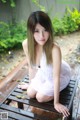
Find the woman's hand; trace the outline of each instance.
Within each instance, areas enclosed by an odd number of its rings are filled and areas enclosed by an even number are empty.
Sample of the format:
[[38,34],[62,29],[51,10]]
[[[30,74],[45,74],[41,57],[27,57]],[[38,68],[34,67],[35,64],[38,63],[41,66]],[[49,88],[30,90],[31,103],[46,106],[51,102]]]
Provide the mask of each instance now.
[[18,86],[18,88],[25,90],[27,90],[27,89],[29,85],[30,84],[24,83],[20,83]]
[[56,103],[54,106],[54,107],[58,112],[63,114],[64,117],[66,117],[70,115],[68,108],[63,105],[59,103]]

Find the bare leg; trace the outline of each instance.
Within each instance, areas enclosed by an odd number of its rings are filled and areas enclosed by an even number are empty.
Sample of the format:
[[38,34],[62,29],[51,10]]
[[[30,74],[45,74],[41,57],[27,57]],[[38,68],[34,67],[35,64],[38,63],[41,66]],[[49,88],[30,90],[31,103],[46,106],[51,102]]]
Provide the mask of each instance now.
[[[36,98],[38,102],[47,102],[53,99],[53,96],[47,96],[42,94],[38,92],[37,94],[36,92]],[[52,116],[50,113],[43,110],[42,109],[31,106],[30,105],[31,112],[32,112],[39,115],[44,115],[44,114],[48,115],[49,118],[50,114]],[[54,116],[53,115],[53,117],[54,117]]]
[[37,91],[33,89],[31,85],[29,85],[27,91],[27,95],[31,98],[35,98],[36,96]]
[[38,92],[36,95],[36,98],[38,102],[47,102],[53,99],[55,97],[51,96],[47,96],[42,94]]

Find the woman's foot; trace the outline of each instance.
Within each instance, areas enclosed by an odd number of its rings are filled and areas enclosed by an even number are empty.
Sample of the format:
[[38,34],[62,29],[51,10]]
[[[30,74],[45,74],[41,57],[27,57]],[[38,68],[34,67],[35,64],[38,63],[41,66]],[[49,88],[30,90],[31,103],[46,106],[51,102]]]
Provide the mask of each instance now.
[[28,88],[29,85],[26,83],[22,84],[19,84],[18,87],[19,88],[24,90]]

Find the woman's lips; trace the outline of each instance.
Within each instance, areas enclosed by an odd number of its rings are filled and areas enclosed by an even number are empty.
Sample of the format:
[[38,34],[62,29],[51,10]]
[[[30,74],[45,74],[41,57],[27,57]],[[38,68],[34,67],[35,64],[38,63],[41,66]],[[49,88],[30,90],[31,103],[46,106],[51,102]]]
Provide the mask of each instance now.
[[41,41],[45,41],[45,39],[41,39],[43,40],[38,40]]

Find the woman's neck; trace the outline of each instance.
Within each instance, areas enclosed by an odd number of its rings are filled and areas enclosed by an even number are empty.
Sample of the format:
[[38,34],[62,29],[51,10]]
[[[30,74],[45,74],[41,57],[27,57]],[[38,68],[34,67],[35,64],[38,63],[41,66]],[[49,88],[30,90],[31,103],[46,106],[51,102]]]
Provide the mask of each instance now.
[[36,47],[36,51],[40,52],[41,54],[43,50],[43,46],[37,44]]
[[43,47],[39,45],[36,45],[36,65],[39,66],[40,66],[40,61],[43,51]]

